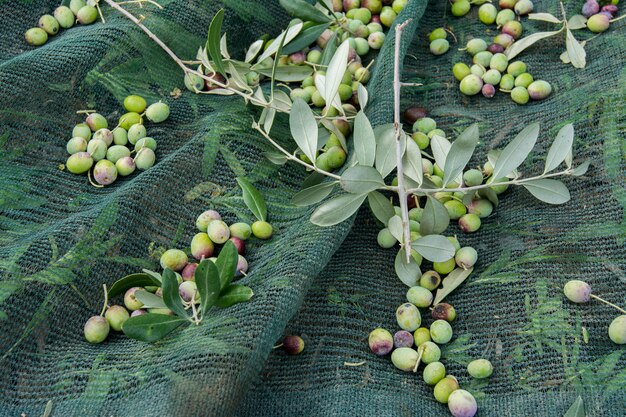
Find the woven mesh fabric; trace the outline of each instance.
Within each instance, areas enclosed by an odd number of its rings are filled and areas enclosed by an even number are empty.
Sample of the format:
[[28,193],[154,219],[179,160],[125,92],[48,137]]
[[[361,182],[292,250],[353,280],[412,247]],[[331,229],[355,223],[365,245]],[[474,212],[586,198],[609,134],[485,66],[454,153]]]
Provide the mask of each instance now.
[[[416,376],[397,372],[386,358],[374,358],[367,350],[366,335],[373,326],[393,327],[393,312],[406,291],[393,274],[393,253],[375,246],[377,226],[365,209],[350,234],[352,221],[324,230],[309,223],[310,210],[289,206],[289,196],[297,191],[306,173],[293,166],[276,167],[259,156],[270,147],[250,129],[251,118],[259,114],[236,98],[183,94],[178,100],[168,96],[175,87],[183,88],[181,70],[134,25],[104,6],[107,22],[65,30],[39,49],[25,46],[22,33],[59,3],[37,1],[0,3],[0,16],[5,25],[0,44],[0,416],[39,415],[50,400],[54,415],[186,416],[259,415],[442,415],[446,413]],[[499,208],[475,235],[461,237],[479,251],[480,262],[470,281],[449,298],[459,313],[454,327],[457,338],[444,350],[446,365],[478,399],[482,415],[560,415],[579,392],[586,398],[589,415],[620,415],[624,413],[626,377],[624,351],[606,338],[606,326],[616,313],[596,303],[574,307],[563,301],[558,288],[569,278],[587,279],[604,298],[624,304],[624,211],[625,49],[622,21],[588,45],[589,66],[578,71],[557,61],[563,45],[551,40],[523,55],[532,72],[552,82],[556,92],[544,102],[518,107],[501,94],[494,100],[461,97],[448,71],[454,61],[466,57],[456,50],[436,59],[426,52],[425,33],[440,24],[445,2],[427,3],[412,1],[400,18],[413,17],[406,39],[405,81],[423,81],[425,87],[404,91],[405,105],[419,103],[429,108],[446,131],[457,132],[474,120],[481,122],[482,141],[476,163],[481,163],[488,148],[505,145],[528,121],[540,120],[545,129],[538,146],[544,152],[561,124],[575,122],[577,160],[592,159],[590,174],[569,184],[574,201],[558,208],[537,203],[521,190],[507,191]],[[266,196],[270,221],[278,230],[271,242],[249,245],[251,273],[242,281],[254,289],[254,301],[217,312],[209,324],[180,331],[160,342],[146,345],[114,334],[103,345],[89,346],[82,338],[83,321],[100,310],[102,285],[141,268],[157,268],[158,261],[150,258],[150,247],[183,247],[189,244],[196,215],[211,206],[230,220],[250,218],[233,177],[245,174]],[[99,190],[89,186],[85,178],[58,170],[72,126],[82,120],[76,110],[96,109],[113,121],[120,115],[122,98],[137,93],[153,101],[166,97],[173,112],[165,123],[148,128],[158,144],[156,167]],[[230,0],[222,2],[160,1],[165,10],[131,7],[180,56],[192,60],[214,12],[224,5],[230,50],[242,54],[246,45],[265,32],[276,35],[288,20],[275,2]],[[374,124],[391,121],[392,36],[379,55],[370,85],[370,115]],[[470,357],[489,356],[497,370],[488,383],[470,382],[462,370]],[[291,358],[271,348],[284,332],[305,334],[307,347],[303,355]],[[485,31],[475,18],[449,20],[459,40]],[[289,144],[285,117],[275,123],[272,135]],[[343,361],[368,361],[363,367],[343,367]],[[524,170],[541,168],[539,153]],[[542,1],[541,8],[556,13],[556,3]],[[589,329],[589,344],[582,342],[581,327]],[[524,25],[542,31],[544,23]],[[581,5],[568,2],[570,13]]]

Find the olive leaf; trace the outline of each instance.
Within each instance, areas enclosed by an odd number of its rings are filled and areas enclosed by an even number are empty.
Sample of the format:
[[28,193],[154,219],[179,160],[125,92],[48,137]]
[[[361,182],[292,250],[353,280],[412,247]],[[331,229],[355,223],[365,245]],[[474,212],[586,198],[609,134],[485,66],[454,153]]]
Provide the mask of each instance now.
[[154,279],[160,283],[158,285],[159,287],[162,280],[162,275],[157,272],[146,269],[142,269],[142,272],[147,274],[154,278]]
[[406,140],[406,151],[403,156],[402,161],[405,175],[412,180],[415,181],[415,187],[410,188],[419,188],[423,182],[423,170],[421,152],[417,144],[412,140]]
[[494,166],[492,177],[494,181],[507,176],[511,172],[520,166],[524,161],[534,146],[537,140],[539,132],[539,123],[533,123],[525,128],[503,149]]
[[[322,97],[326,97],[326,76],[319,73],[316,73],[314,80],[315,86]],[[332,106],[343,111],[341,104],[340,98],[337,93],[331,102]],[[330,122],[330,120],[324,118],[321,120],[326,120]]]
[[345,220],[354,214],[359,208],[367,196],[367,194],[353,194],[347,193],[331,199],[320,205],[312,214],[310,219],[313,224],[324,227],[335,225]]
[[[393,123],[377,126],[374,130],[376,141],[376,151],[375,164],[376,168],[381,174],[383,178],[393,171],[397,167],[395,129]],[[406,147],[406,135],[401,135],[401,150],[403,154]]]
[[430,142],[431,149],[436,163],[442,170],[444,169],[446,160],[451,147],[451,143],[447,139],[443,137],[438,135],[434,135]]
[[311,187],[318,184],[322,183],[323,180],[327,178],[325,175],[321,174],[318,172],[313,172],[307,176],[304,180],[301,186],[303,189]]
[[[280,36],[271,46],[278,42],[278,46],[275,52],[275,58],[272,65],[272,70],[270,78],[270,102],[273,102],[274,98],[274,92],[276,79],[275,74],[276,76],[276,70],[278,66],[280,61],[279,57],[281,56],[283,47],[285,44],[286,39],[286,35],[284,36]],[[289,28],[290,30],[292,26],[292,22],[290,22],[285,31],[285,34],[289,33]],[[272,121],[273,123],[273,116]],[[271,123],[270,126],[271,129]]]
[[307,206],[315,204],[321,201],[329,195],[334,187],[338,182],[334,181],[315,185],[302,190],[295,194],[292,198],[291,203],[297,206]]
[[117,295],[125,292],[129,289],[134,287],[157,286],[161,286],[161,281],[156,279],[152,275],[145,273],[134,273],[136,274],[131,274],[124,277],[115,282],[108,290],[108,297],[111,298]]
[[324,31],[326,29],[329,27],[330,23],[321,23],[306,28],[301,31],[290,43],[283,48],[282,53],[288,55],[300,51],[315,42]]
[[557,168],[565,159],[568,153],[571,151],[574,138],[574,129],[572,124],[570,123],[561,128],[549,150],[546,158],[544,174]]
[[395,211],[392,204],[390,200],[381,193],[377,191],[373,191],[368,194],[368,202],[371,210],[375,217],[382,223],[386,225],[389,221],[389,219],[395,215]]
[[220,285],[220,289],[223,291],[230,283],[234,277],[237,271],[236,269],[239,256],[236,247],[232,241],[228,240],[222,248],[215,262],[216,267],[219,275]]
[[362,85],[364,84],[359,83],[357,90],[357,97],[360,108],[364,110],[367,105],[368,101],[368,93],[367,89]]
[[275,119],[276,113],[276,109],[274,108],[264,108],[264,111],[267,110],[267,112],[263,121],[263,130],[269,134],[273,125],[273,123]]
[[360,165],[367,166],[373,166],[376,158],[376,139],[374,135],[374,132],[370,123],[363,111],[359,111],[356,116],[354,122],[354,127],[353,140],[356,157]]
[[290,15],[301,19],[305,21],[311,21],[319,23],[330,22],[332,18],[315,7],[305,0],[278,0],[282,8]]
[[228,286],[225,290],[223,290],[215,304],[217,306],[221,308],[226,308],[238,303],[243,302],[249,301],[254,294],[251,288],[246,286],[237,284],[233,284]]
[[447,184],[456,179],[462,174],[463,170],[471,158],[478,143],[479,135],[478,124],[473,124],[462,132],[452,144],[445,159],[443,184],[444,188]]
[[442,262],[447,261],[454,257],[455,253],[455,247],[450,241],[450,240],[443,236],[434,234],[422,237],[412,242],[411,245],[412,249],[416,251],[426,259],[433,262]]
[[244,202],[256,218],[261,221],[266,221],[267,212],[267,208],[264,199],[260,193],[246,178],[242,177],[237,177],[236,180],[238,184],[242,190],[242,194]]
[[323,48],[322,56],[320,60],[320,67],[326,67],[334,55],[337,48],[337,32],[333,32],[328,40],[324,49]]
[[[299,66],[295,65],[278,65],[274,71],[274,78],[276,81],[289,82],[299,82],[312,75],[313,70],[310,66],[304,65]],[[271,78],[272,74],[273,68],[259,68],[254,71]]]
[[161,339],[184,323],[188,323],[188,320],[179,317],[167,315],[147,313],[127,319],[121,327],[126,336],[144,342],[153,342]]
[[285,91],[281,89],[277,89],[274,93],[273,103],[276,108],[285,112],[290,112],[293,104],[291,99]]
[[473,267],[466,270],[461,268],[456,268],[445,277],[442,282],[442,287],[437,290],[433,303],[433,305],[439,304],[441,301],[451,293],[460,285],[466,280],[473,270]]
[[[257,60],[258,64],[262,62],[267,58],[275,54],[279,48],[286,45],[299,34],[303,26],[303,22],[299,22],[290,27],[284,31],[278,36],[274,40],[267,48]],[[258,69],[253,66],[253,69],[257,70]]]
[[311,162],[315,162],[317,150],[318,130],[318,126],[312,111],[303,99],[297,97],[293,103],[292,110],[289,117],[289,122],[291,134],[298,146]]
[[420,224],[420,233],[425,236],[425,235],[438,234],[443,232],[448,227],[450,220],[447,209],[437,200],[428,194],[426,205],[425,205]]
[[570,193],[566,186],[560,180],[546,179],[540,179],[531,181],[522,184],[533,196],[542,201],[551,204],[562,204],[570,200]]
[[584,402],[580,394],[564,415],[563,417],[586,417]]
[[206,47],[216,70],[226,78],[227,74],[224,68],[220,47],[221,41],[220,34],[225,12],[224,9],[220,9],[215,15],[212,20],[209,27]]
[[584,48],[576,39],[572,33],[571,30],[567,29],[566,34],[566,47],[568,55],[572,65],[576,68],[584,68],[586,65],[586,53]]
[[145,305],[141,308],[156,308],[163,309],[168,308],[162,298],[156,295],[144,290],[137,290],[135,293],[135,298]]
[[538,32],[516,41],[507,48],[504,53],[510,61],[524,50],[532,45],[538,41],[549,37],[554,36],[562,32],[563,28],[557,31],[545,32]]
[[163,294],[163,300],[168,308],[181,318],[190,319],[184,307],[179,293],[179,285],[175,272],[167,268],[163,272],[162,288]]
[[573,15],[567,22],[567,27],[571,30],[576,30],[586,28],[586,23],[588,19],[585,16],[581,15]]
[[200,298],[200,306],[203,316],[215,303],[219,297],[221,290],[221,282],[219,273],[216,265],[211,261],[207,259],[203,259],[199,264],[194,273],[194,278]]
[[227,45],[227,33],[224,33],[221,38],[220,41],[220,52],[223,58],[226,59],[230,59],[230,56],[228,52]]
[[[502,149],[493,149],[489,151],[487,156],[488,160],[492,167],[495,166],[496,162],[498,158],[501,154],[502,153]],[[511,179],[519,177],[519,174],[516,168],[515,170],[511,171],[506,177]]]
[[344,151],[348,152],[347,144],[346,139],[342,132],[338,129],[336,125],[332,123],[332,121],[326,118],[322,118],[321,123],[325,128],[336,136],[340,143],[342,148],[344,149]]
[[409,261],[407,264],[407,258],[405,248],[401,248],[398,252],[395,258],[394,267],[396,274],[403,283],[409,287],[412,287],[418,285],[418,282],[422,274],[420,267],[415,261],[413,257],[409,257]]
[[[323,96],[326,102],[326,103],[334,105],[338,110],[342,110],[341,101],[338,97],[338,89],[341,83],[347,68],[349,50],[350,46],[348,40],[344,40],[338,48],[331,60],[327,68],[324,86],[324,92]],[[338,102],[339,107],[335,106]]]
[[488,200],[496,207],[499,205],[499,200],[494,190],[490,188],[483,188],[478,191],[478,193],[481,198],[485,198]]
[[377,189],[385,185],[381,174],[375,169],[369,166],[355,165],[345,170],[341,177],[340,182],[342,188],[350,193],[361,194],[368,193]]
[[559,24],[563,22],[551,14],[549,13],[531,13],[527,15],[530,20],[535,20],[544,21],[552,23]]
[[387,228],[395,239],[399,242],[403,242],[404,238],[403,233],[404,233],[403,222],[400,216],[394,214],[389,220],[387,224]]
[[580,176],[584,175],[587,171],[590,165],[590,161],[586,161],[584,162],[572,171],[571,175],[574,176]]
[[264,44],[264,41],[260,39],[252,43],[246,52],[245,58],[245,62],[248,63],[252,62],[261,50]]

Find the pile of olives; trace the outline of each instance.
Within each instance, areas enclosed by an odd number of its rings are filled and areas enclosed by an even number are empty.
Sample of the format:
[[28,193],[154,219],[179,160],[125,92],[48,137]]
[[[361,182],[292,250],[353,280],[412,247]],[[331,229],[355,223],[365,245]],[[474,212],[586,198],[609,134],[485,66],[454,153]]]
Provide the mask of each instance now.
[[605,0],[600,3],[604,4],[601,6],[598,0],[586,0],[582,8],[582,14],[588,18],[586,25],[589,30],[595,33],[600,33],[606,31],[609,27],[612,19],[615,18],[618,12],[618,6],[619,0]]
[[38,26],[27,30],[25,33],[25,38],[28,44],[35,46],[40,46],[46,43],[49,36],[53,36],[57,34],[61,28],[66,29],[71,28],[76,22],[86,25],[94,23],[98,17],[98,11],[96,7],[87,3],[85,0],[71,0],[69,6],[60,6],[55,9],[53,15],[48,14],[41,16],[38,22]]
[[84,123],[80,123],[73,128],[72,137],[67,143],[66,148],[70,155],[66,162],[65,166],[69,172],[76,174],[89,173],[93,166],[93,177],[99,187],[112,184],[120,176],[127,176],[133,173],[136,169],[145,170],[153,166],[156,160],[155,152],[157,145],[155,139],[147,136],[147,130],[143,123],[143,117],[154,123],[161,123],[168,118],[170,110],[168,105],[160,101],[149,106],[144,98],[136,95],[132,95],[125,98],[123,104],[127,112],[120,117],[117,126],[110,131],[108,122],[104,116],[98,113],[89,113]]

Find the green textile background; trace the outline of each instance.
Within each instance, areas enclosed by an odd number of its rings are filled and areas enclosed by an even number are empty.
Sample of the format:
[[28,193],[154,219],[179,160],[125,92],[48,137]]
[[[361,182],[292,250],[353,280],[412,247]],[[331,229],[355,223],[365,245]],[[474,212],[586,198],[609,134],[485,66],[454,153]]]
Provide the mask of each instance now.
[[[168,96],[175,87],[184,88],[180,69],[135,26],[104,5],[107,22],[65,30],[40,48],[27,47],[22,33],[59,4],[55,1],[3,1],[0,12],[4,27],[0,47],[0,416],[41,415],[48,400],[53,403],[52,416],[353,416],[447,415],[446,407],[436,403],[419,376],[397,371],[388,360],[368,353],[367,332],[380,325],[394,330],[394,312],[407,291],[393,273],[393,251],[380,249],[374,240],[379,227],[365,208],[354,220],[325,230],[308,222],[311,210],[288,205],[307,173],[294,166],[276,167],[259,155],[271,147],[250,129],[251,118],[260,114],[235,97],[198,96],[186,91],[177,100]],[[616,312],[598,303],[574,306],[562,298],[560,288],[567,279],[585,279],[601,296],[623,306],[626,301],[625,220],[626,46],[623,20],[588,44],[588,67],[580,71],[558,61],[564,42],[551,38],[521,55],[533,74],[552,83],[555,91],[547,100],[518,107],[500,92],[494,99],[462,97],[449,71],[453,63],[468,56],[457,50],[471,36],[487,36],[485,27],[476,20],[476,9],[463,19],[446,17],[446,1],[411,2],[399,19],[413,18],[405,41],[404,79],[424,83],[423,87],[405,89],[403,103],[424,105],[450,135],[478,120],[482,140],[474,164],[483,163],[487,149],[505,146],[524,125],[537,120],[544,126],[533,158],[522,171],[540,172],[543,156],[560,126],[573,121],[576,129],[575,164],[589,158],[593,163],[586,177],[567,181],[573,201],[558,207],[538,203],[523,190],[512,189],[502,196],[501,205],[476,234],[459,236],[463,245],[473,245],[481,256],[474,274],[448,300],[456,306],[455,338],[444,350],[443,362],[478,399],[481,416],[561,416],[579,393],[585,398],[588,416],[617,416],[626,413],[626,349],[611,343],[605,331]],[[241,281],[254,288],[254,300],[216,313],[211,322],[197,328],[186,328],[155,344],[143,344],[115,334],[99,346],[88,345],[81,334],[85,319],[101,310],[101,286],[137,269],[158,267],[149,247],[185,247],[193,234],[195,216],[209,207],[219,210],[229,220],[250,218],[233,177],[245,174],[267,197],[269,218],[278,231],[269,243],[249,245],[251,273]],[[159,144],[156,167],[99,190],[87,184],[86,178],[58,170],[72,126],[82,120],[76,110],[96,108],[113,122],[120,115],[121,100],[131,92],[155,101],[165,97],[173,110],[169,120],[148,130]],[[242,54],[246,45],[265,32],[275,35],[288,22],[275,1],[200,1],[159,1],[166,9],[128,7],[146,17],[146,24],[182,57],[192,60],[215,11],[224,6],[230,50]],[[374,125],[391,121],[392,36],[387,38],[369,85],[371,101],[368,111]],[[445,56],[429,55],[425,35],[446,19],[459,40]],[[497,369],[487,382],[471,381],[463,370],[469,359],[487,356]],[[304,335],[307,350],[293,358],[271,347],[286,333]],[[275,123],[272,135],[290,144],[285,117]],[[536,10],[558,13],[558,2],[536,1]],[[552,30],[547,23],[523,22],[527,31]],[[580,1],[565,2],[570,15],[579,11]],[[343,362],[367,361],[362,367],[344,367]],[[582,341],[582,326],[589,330],[589,344]]]

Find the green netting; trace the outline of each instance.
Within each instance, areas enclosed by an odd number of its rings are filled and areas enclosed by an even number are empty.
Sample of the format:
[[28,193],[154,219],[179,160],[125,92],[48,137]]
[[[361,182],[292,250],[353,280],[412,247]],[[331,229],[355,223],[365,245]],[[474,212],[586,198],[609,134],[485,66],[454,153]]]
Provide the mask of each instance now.
[[[393,275],[393,251],[383,251],[374,243],[378,227],[366,209],[352,222],[324,230],[309,223],[310,211],[287,204],[306,174],[296,167],[275,167],[259,155],[270,147],[248,127],[257,110],[245,107],[239,98],[185,94],[170,100],[172,113],[168,121],[152,129],[159,144],[157,166],[100,190],[88,185],[85,178],[57,170],[65,158],[65,143],[80,109],[96,108],[112,120],[119,116],[121,99],[131,92],[156,100],[183,86],[180,70],[133,25],[105,7],[107,23],[65,30],[41,48],[28,48],[22,40],[23,32],[59,4],[51,1],[9,2],[0,5],[4,28],[0,41],[0,376],[0,415],[40,415],[48,401],[53,401],[53,415],[187,416],[376,415],[447,415],[418,377],[396,370],[387,359],[370,355],[365,341],[369,330],[380,325],[393,329],[393,314],[406,289]],[[495,214],[487,219],[478,233],[460,237],[479,251],[480,262],[471,279],[449,298],[459,312],[454,328],[457,337],[444,351],[444,361],[465,387],[477,394],[481,415],[562,415],[578,394],[584,395],[589,416],[622,416],[626,409],[626,360],[623,349],[608,340],[606,329],[615,312],[599,304],[573,306],[563,300],[559,289],[567,279],[587,279],[598,293],[622,306],[626,300],[624,262],[625,214],[626,49],[623,20],[587,45],[589,66],[583,71],[559,63],[562,44],[550,39],[522,55],[532,73],[550,81],[556,91],[543,102],[518,107],[501,93],[492,100],[462,97],[450,75],[451,64],[467,56],[455,49],[440,58],[429,55],[423,37],[445,18],[446,1],[427,4],[413,0],[400,18],[414,18],[406,33],[405,81],[423,81],[424,87],[404,91],[404,103],[426,106],[447,132],[458,132],[475,120],[480,122],[482,143],[474,163],[481,163],[488,149],[506,144],[525,124],[538,119],[544,128],[537,149],[545,151],[561,125],[573,121],[577,130],[576,161],[592,160],[589,175],[568,183],[574,199],[559,208],[538,203],[522,190],[508,190]],[[195,215],[211,206],[231,220],[250,218],[233,177],[244,174],[266,195],[271,221],[278,230],[271,242],[249,246],[252,273],[242,281],[255,290],[254,301],[216,313],[213,322],[178,332],[155,345],[140,343],[115,335],[102,345],[90,346],[82,338],[83,321],[101,308],[101,285],[144,267],[157,268],[148,246],[184,247],[192,236]],[[225,5],[230,50],[240,52],[262,33],[276,34],[288,20],[275,2],[230,0],[222,2],[163,1],[164,10],[130,8],[146,17],[147,24],[182,57],[193,58],[214,12]],[[382,49],[370,86],[370,113],[374,124],[391,121],[392,37]],[[470,381],[462,370],[468,359],[482,356],[490,358],[497,369],[488,382]],[[304,354],[293,358],[271,348],[283,333],[303,333],[307,346]],[[472,12],[466,19],[447,19],[461,43],[486,31]],[[285,117],[274,124],[273,135],[289,143]],[[541,155],[538,150],[523,171],[541,170]],[[537,9],[557,13],[557,2],[537,1]],[[529,31],[549,29],[545,23],[524,23]],[[580,8],[579,1],[565,4],[571,15]],[[345,367],[342,362],[368,361],[361,367]],[[582,341],[582,327],[589,329],[589,344]]]

